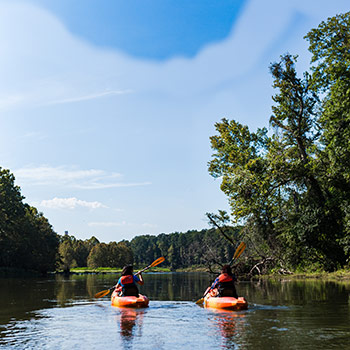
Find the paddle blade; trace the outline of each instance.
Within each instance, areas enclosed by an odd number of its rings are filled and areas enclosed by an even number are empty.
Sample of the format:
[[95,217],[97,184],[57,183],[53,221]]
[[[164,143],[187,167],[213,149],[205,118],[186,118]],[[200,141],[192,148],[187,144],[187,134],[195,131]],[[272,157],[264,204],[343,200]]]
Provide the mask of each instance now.
[[151,267],[157,266],[157,265],[161,263],[166,259],[163,257],[161,257],[159,258],[153,262],[150,266]]
[[242,254],[246,247],[246,244],[243,242],[241,242],[239,246],[237,248],[234,254],[233,259],[234,260],[236,259]]
[[95,294],[94,297],[96,298],[100,298],[106,296],[108,293],[109,295],[110,290],[108,289],[109,290],[104,290]]
[[204,300],[204,298],[202,298],[198,300],[195,302],[197,305],[203,304]]

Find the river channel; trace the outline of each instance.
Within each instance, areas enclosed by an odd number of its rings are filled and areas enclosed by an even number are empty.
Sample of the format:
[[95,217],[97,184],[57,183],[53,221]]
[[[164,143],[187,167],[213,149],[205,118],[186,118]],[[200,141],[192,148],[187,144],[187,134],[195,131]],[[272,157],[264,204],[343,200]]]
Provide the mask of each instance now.
[[144,273],[145,285],[140,288],[141,293],[150,297],[150,306],[145,309],[120,309],[111,306],[109,296],[99,299],[93,299],[94,294],[115,284],[117,275],[89,275],[53,276],[46,278],[0,278],[0,349],[105,349],[222,349],[350,349],[350,281],[340,282],[317,280],[241,282],[237,284],[238,294],[245,297],[249,303],[249,310],[236,312],[206,309],[195,304],[212,279],[210,275],[198,273]]

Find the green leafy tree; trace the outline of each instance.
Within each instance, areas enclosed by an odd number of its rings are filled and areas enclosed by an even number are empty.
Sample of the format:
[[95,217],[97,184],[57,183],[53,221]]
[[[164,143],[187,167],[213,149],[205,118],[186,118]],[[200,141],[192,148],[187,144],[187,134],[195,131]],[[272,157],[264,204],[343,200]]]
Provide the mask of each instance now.
[[274,128],[275,134],[268,153],[270,163],[271,173],[278,188],[282,192],[285,199],[283,204],[286,214],[277,217],[279,227],[287,242],[291,243],[289,247],[292,251],[297,252],[299,257],[312,257],[316,260],[329,261],[325,263],[330,267],[341,257],[339,249],[331,239],[331,232],[337,232],[338,228],[336,219],[330,210],[328,190],[319,174],[319,143],[320,135],[315,107],[318,101],[318,97],[310,87],[311,83],[311,78],[306,72],[303,78],[299,78],[295,68],[296,58],[289,55],[283,55],[280,62],[271,65],[271,72],[274,78],[274,87],[279,91],[273,98],[275,104],[272,108],[274,114],[270,119],[270,123]]
[[72,240],[69,239],[65,239],[59,246],[60,263],[59,264],[60,267],[65,273],[69,273],[70,269],[76,267],[77,267],[77,263],[75,259],[75,254]]
[[58,245],[58,237],[45,217],[34,208],[23,202],[24,197],[21,195],[20,188],[15,185],[15,176],[8,170],[0,168],[0,267],[19,268],[27,270],[32,270],[39,271],[43,273],[54,270],[56,262]]
[[26,211],[26,218],[28,234],[26,247],[25,250],[29,253],[28,258],[30,262],[29,266],[34,270],[37,270],[43,273],[50,271],[55,271],[57,264],[59,240],[58,235],[53,230],[51,225],[42,213],[38,212],[36,208],[26,205],[25,209]]
[[103,243],[98,243],[100,244],[97,244],[92,248],[88,257],[87,262],[88,267],[92,268],[103,267],[109,267],[108,254],[108,248],[107,244]]
[[343,247],[349,262],[350,258],[350,234],[349,225],[350,200],[349,196],[350,190],[350,69],[350,12],[329,18],[307,34],[306,38],[310,44],[309,50],[312,54],[312,72],[313,84],[315,91],[319,91],[324,96],[321,102],[319,123],[323,130],[321,141],[324,147],[321,151],[322,164],[325,169],[321,174],[323,174],[323,181],[328,183],[328,189],[332,197],[332,208],[339,219],[341,228],[334,237]]
[[270,119],[273,133],[269,138],[264,128],[253,133],[245,126],[237,122],[224,119],[215,125],[218,135],[211,137],[211,145],[215,152],[209,166],[211,176],[223,178],[221,188],[228,197],[234,221],[244,222],[246,226],[245,230],[256,249],[266,251],[266,246],[273,255],[273,261],[280,263],[287,261],[295,267],[314,263],[331,270],[344,265],[346,256],[349,257],[350,167],[350,49],[350,13],[329,18],[305,37],[310,41],[310,50],[312,54],[312,74],[304,73],[303,78],[298,77],[295,67],[297,58],[288,54],[281,57],[280,62],[273,63],[270,68],[274,80],[273,85],[277,92],[273,97],[274,104],[272,108],[273,114]]

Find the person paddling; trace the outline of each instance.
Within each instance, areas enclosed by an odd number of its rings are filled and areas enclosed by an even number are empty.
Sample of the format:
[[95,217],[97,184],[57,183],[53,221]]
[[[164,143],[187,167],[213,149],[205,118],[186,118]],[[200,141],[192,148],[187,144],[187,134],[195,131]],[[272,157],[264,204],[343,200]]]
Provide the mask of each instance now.
[[123,268],[121,277],[119,279],[115,287],[119,293],[119,296],[134,296],[138,297],[139,295],[139,291],[137,285],[137,284],[142,285],[144,284],[144,281],[142,277],[141,273],[133,274],[133,267],[132,265],[128,265]]
[[224,297],[231,297],[238,298],[234,282],[236,281],[236,278],[232,272],[231,268],[229,265],[225,265],[222,267],[221,274],[214,280],[213,284],[209,288],[208,294],[209,292],[211,296]]

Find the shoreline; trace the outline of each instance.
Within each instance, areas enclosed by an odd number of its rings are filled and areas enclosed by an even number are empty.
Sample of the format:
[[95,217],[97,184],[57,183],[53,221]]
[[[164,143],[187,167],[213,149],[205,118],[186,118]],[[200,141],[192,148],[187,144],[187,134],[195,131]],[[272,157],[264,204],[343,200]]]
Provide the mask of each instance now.
[[[350,269],[336,271],[334,272],[297,272],[290,274],[275,274],[257,275],[249,277],[243,274],[236,277],[241,281],[273,280],[287,281],[291,280],[313,280],[347,281],[350,280]],[[96,274],[96,275],[103,274],[120,274],[122,270],[121,268],[97,268],[93,269],[87,268],[72,268],[69,272],[57,271],[48,272],[49,275],[81,275]],[[146,273],[193,273],[197,272],[210,274],[205,267],[196,266],[187,268],[173,270],[169,268],[155,267]],[[0,277],[11,277],[44,276],[40,272],[18,269],[4,268],[0,268]],[[136,272],[139,269],[135,268]]]
[[277,274],[273,274],[257,276],[252,276],[252,280],[266,279],[285,280],[283,281],[290,280],[324,280],[341,281],[350,280],[350,270],[339,270],[341,271],[329,272],[313,272],[307,273],[307,272],[282,275]]

